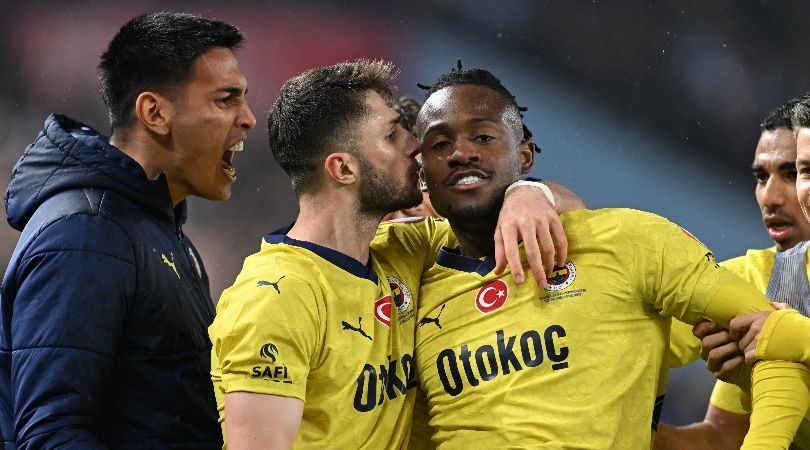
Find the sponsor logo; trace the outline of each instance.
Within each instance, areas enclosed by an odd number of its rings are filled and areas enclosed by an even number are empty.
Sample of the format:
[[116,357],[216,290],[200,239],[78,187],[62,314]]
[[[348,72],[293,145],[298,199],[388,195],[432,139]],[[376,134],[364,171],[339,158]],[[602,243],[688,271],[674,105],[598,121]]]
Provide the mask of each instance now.
[[161,253],[162,260],[166,265],[172,269],[178,278],[180,280],[180,276],[175,264],[174,260],[173,253],[170,253],[171,259],[171,261],[165,254]]
[[277,292],[279,294],[280,294],[279,283],[285,276],[281,276],[279,279],[274,282],[272,282],[264,280],[259,280],[257,283],[256,287],[269,286],[273,287]]
[[503,330],[496,330],[495,345],[485,344],[473,349],[467,344],[462,345],[458,350],[449,348],[440,352],[436,361],[439,377],[445,391],[452,396],[457,396],[467,387],[473,388],[484,382],[488,382],[500,376],[507,376],[512,373],[540,366],[547,360],[551,363],[551,369],[555,371],[568,368],[569,348],[561,345],[566,332],[562,325],[550,325],[545,331],[529,330],[519,335],[506,336]]
[[392,298],[390,295],[386,295],[375,302],[375,312],[375,318],[381,323],[390,328],[391,313],[392,307]]
[[271,362],[276,362],[276,355],[278,354],[278,350],[277,346],[271,343],[265,343],[260,349],[260,357],[271,360]]
[[413,356],[405,353],[400,359],[393,358],[389,354],[387,363],[377,365],[366,363],[361,370],[357,378],[353,407],[360,412],[370,412],[385,402],[405,396],[408,389],[414,389],[417,385],[415,366]]
[[362,328],[362,317],[358,317],[358,326],[356,327],[349,323],[345,321],[341,322],[343,330],[348,330],[356,332],[371,341],[373,341],[372,337],[367,334]]
[[557,266],[554,267],[554,272],[546,280],[548,285],[544,289],[548,291],[557,291],[562,290],[570,286],[574,281],[576,277],[576,268],[572,261],[567,261],[563,267]]
[[424,325],[432,323],[438,327],[440,329],[442,329],[442,327],[439,320],[442,313],[446,305],[443,304],[439,312],[436,317],[427,317],[427,316],[420,320],[419,325],[420,328]]
[[260,378],[267,381],[288,384],[293,384],[293,380],[289,378],[288,367],[282,363],[277,363],[279,352],[278,347],[271,343],[265,343],[259,350],[260,357],[266,359],[270,359],[270,364],[253,366],[251,370],[251,378]]
[[504,305],[508,297],[508,285],[503,281],[498,279],[486,284],[480,288],[476,296],[475,303],[476,308],[482,313],[489,313],[498,309]]

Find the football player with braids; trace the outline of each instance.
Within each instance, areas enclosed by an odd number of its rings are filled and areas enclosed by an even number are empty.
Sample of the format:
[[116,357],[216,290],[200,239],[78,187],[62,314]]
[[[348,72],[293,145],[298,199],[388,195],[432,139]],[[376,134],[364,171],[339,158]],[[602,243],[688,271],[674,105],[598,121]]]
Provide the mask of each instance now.
[[[226,444],[233,449],[340,448],[403,448],[409,436],[416,383],[413,352],[420,278],[442,246],[453,243],[446,222],[429,219],[410,223],[379,223],[386,213],[418,204],[422,197],[418,189],[416,156],[421,148],[418,141],[400,125],[400,115],[391,108],[394,68],[388,62],[361,60],[306,71],[284,84],[267,118],[272,155],[290,177],[301,209],[293,226],[267,234],[258,252],[248,257],[235,283],[222,294],[215,320],[209,331],[213,345],[212,374]],[[540,259],[541,249],[534,249],[540,274],[553,265],[553,256],[564,257],[564,238],[558,216],[540,189],[520,187],[506,201],[502,236],[511,236],[511,247],[517,247],[517,236],[537,236],[532,243],[558,241],[543,250],[550,254]],[[504,250],[501,257],[518,251]],[[487,239],[493,242],[497,239],[494,232]]]
[[[459,246],[442,248],[434,264],[422,277],[415,352],[420,386],[426,394],[434,442],[441,448],[522,448],[544,444],[558,448],[651,448],[665,392],[670,316],[693,324],[705,316],[726,327],[733,318],[747,312],[774,310],[769,301],[751,285],[715,264],[712,252],[677,225],[653,214],[627,209],[579,210],[561,215],[568,238],[568,256],[544,286],[533,283],[519,285],[496,270],[490,239],[506,189],[534,167],[534,143],[523,123],[516,99],[491,72],[483,69],[464,69],[459,66],[430,86],[415,129],[422,143],[425,177],[433,205],[449,221]],[[743,448],[787,448],[810,400],[804,385],[809,370],[799,363],[776,361],[758,364],[753,372],[753,410],[751,428]]]

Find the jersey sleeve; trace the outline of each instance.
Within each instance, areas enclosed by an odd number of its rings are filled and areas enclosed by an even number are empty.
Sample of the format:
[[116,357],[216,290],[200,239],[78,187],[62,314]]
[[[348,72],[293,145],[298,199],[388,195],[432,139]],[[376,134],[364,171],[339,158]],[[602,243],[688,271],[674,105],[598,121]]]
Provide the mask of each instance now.
[[772,360],[785,360],[801,362],[810,366],[810,319],[802,315],[797,311],[792,309],[784,309],[773,312],[767,319],[760,333],[757,344],[756,355],[759,359]]
[[373,248],[384,249],[388,252],[395,251],[400,253],[400,257],[407,258],[421,265],[419,274],[433,265],[440,250],[445,246],[455,246],[456,241],[448,222],[443,219],[424,218],[426,219],[410,222],[382,222],[372,243]]
[[744,392],[736,385],[717,380],[713,389],[710,400],[711,405],[729,412],[742,415],[746,415],[750,414],[750,401],[744,401]]
[[678,320],[673,320],[671,324],[670,335],[670,343],[669,368],[675,368],[682,367],[696,361],[700,356],[701,341],[692,334],[692,326],[684,323]]
[[665,316],[674,317],[692,326],[702,317],[709,302],[726,276],[731,276],[727,270],[722,268],[716,263],[712,252],[687,231],[675,224],[661,217],[646,213],[639,213],[635,216],[626,216],[623,234],[628,246],[634,246],[633,269],[639,273],[637,279],[640,284],[642,298],[649,302]]
[[[752,285],[716,264],[712,252],[684,230],[664,219],[641,218],[633,231],[648,236],[637,247],[637,259],[643,268],[642,295],[665,315],[673,316],[692,325],[703,316],[726,327],[733,317],[751,312],[774,310],[767,298]],[[788,448],[810,402],[805,381],[808,369],[800,364],[782,361],[765,361],[755,366],[752,377],[752,395],[753,409],[749,431],[743,449]]]
[[234,286],[226,290],[221,298],[217,316],[209,331],[213,346],[213,355],[219,363],[221,388],[225,394],[238,391],[298,398],[305,401],[307,377],[317,358],[316,349],[320,347],[320,333],[317,293],[306,281],[289,274],[280,292],[269,285],[263,285],[257,277],[240,277]]
[[810,373],[805,366],[795,362],[777,361],[761,361],[754,366],[752,377],[752,411],[749,430],[741,449],[745,450],[758,449],[788,449],[810,405]]

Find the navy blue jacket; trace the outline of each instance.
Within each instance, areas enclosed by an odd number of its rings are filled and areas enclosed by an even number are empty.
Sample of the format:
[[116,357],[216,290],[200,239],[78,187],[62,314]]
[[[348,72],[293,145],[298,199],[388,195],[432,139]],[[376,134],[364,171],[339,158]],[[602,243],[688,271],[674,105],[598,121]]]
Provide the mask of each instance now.
[[157,449],[174,448],[221,449],[222,441],[210,376],[210,345],[206,330],[215,316],[207,278],[198,253],[180,229],[185,219],[185,201],[173,209],[165,177],[149,180],[140,166],[94,130],[63,116],[51,115],[41,133],[16,164],[5,199],[9,223],[22,233],[3,279],[0,300],[0,426],[6,449],[76,448]]

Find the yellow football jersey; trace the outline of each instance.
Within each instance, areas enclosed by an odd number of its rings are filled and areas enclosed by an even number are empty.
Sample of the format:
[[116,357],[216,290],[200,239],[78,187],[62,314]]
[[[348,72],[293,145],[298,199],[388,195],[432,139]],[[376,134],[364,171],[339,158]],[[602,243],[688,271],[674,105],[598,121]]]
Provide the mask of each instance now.
[[[765,292],[769,284],[777,250],[773,247],[768,249],[756,250],[747,250],[746,255],[731,259],[721,264],[732,272],[754,284],[761,292]],[[710,401],[713,406],[733,413],[745,415],[749,414],[741,399],[743,394],[740,389],[735,385],[717,381],[714,387]],[[806,418],[797,431],[792,448],[801,449],[810,449],[810,418]],[[806,270],[810,279],[810,263],[806,263]]]
[[[713,311],[724,309],[712,297],[723,281],[733,277],[717,265],[711,252],[677,225],[653,214],[623,209],[573,211],[562,216],[569,243],[568,261],[550,277],[547,289],[538,288],[532,280],[516,286],[508,272],[497,277],[491,270],[495,263],[490,259],[473,259],[444,248],[433,267],[423,276],[418,319],[416,356],[419,381],[428,398],[430,421],[438,448],[550,448],[649,449],[662,405],[668,366],[670,315],[692,324],[703,315],[711,298]],[[754,301],[760,307],[768,306],[764,297]]]
[[[770,276],[774,261],[775,247],[763,250],[748,250],[745,256],[736,257],[719,263],[731,272],[753,284],[761,292],[765,293],[769,282]],[[675,368],[684,366],[695,361],[700,358],[700,341],[692,333],[692,326],[673,319],[671,328],[670,343],[670,367]]]
[[439,247],[446,242],[449,229],[444,223],[426,220],[418,223],[382,225],[374,241],[369,264],[365,265],[337,251],[277,234],[266,235],[259,252],[248,257],[234,285],[224,291],[217,308],[217,316],[209,331],[212,342],[212,374],[221,422],[227,413],[223,409],[225,393],[248,392],[298,398],[305,402],[302,421],[294,448],[401,448],[407,445],[416,384],[415,363],[413,353],[416,304],[421,273],[434,259]]

